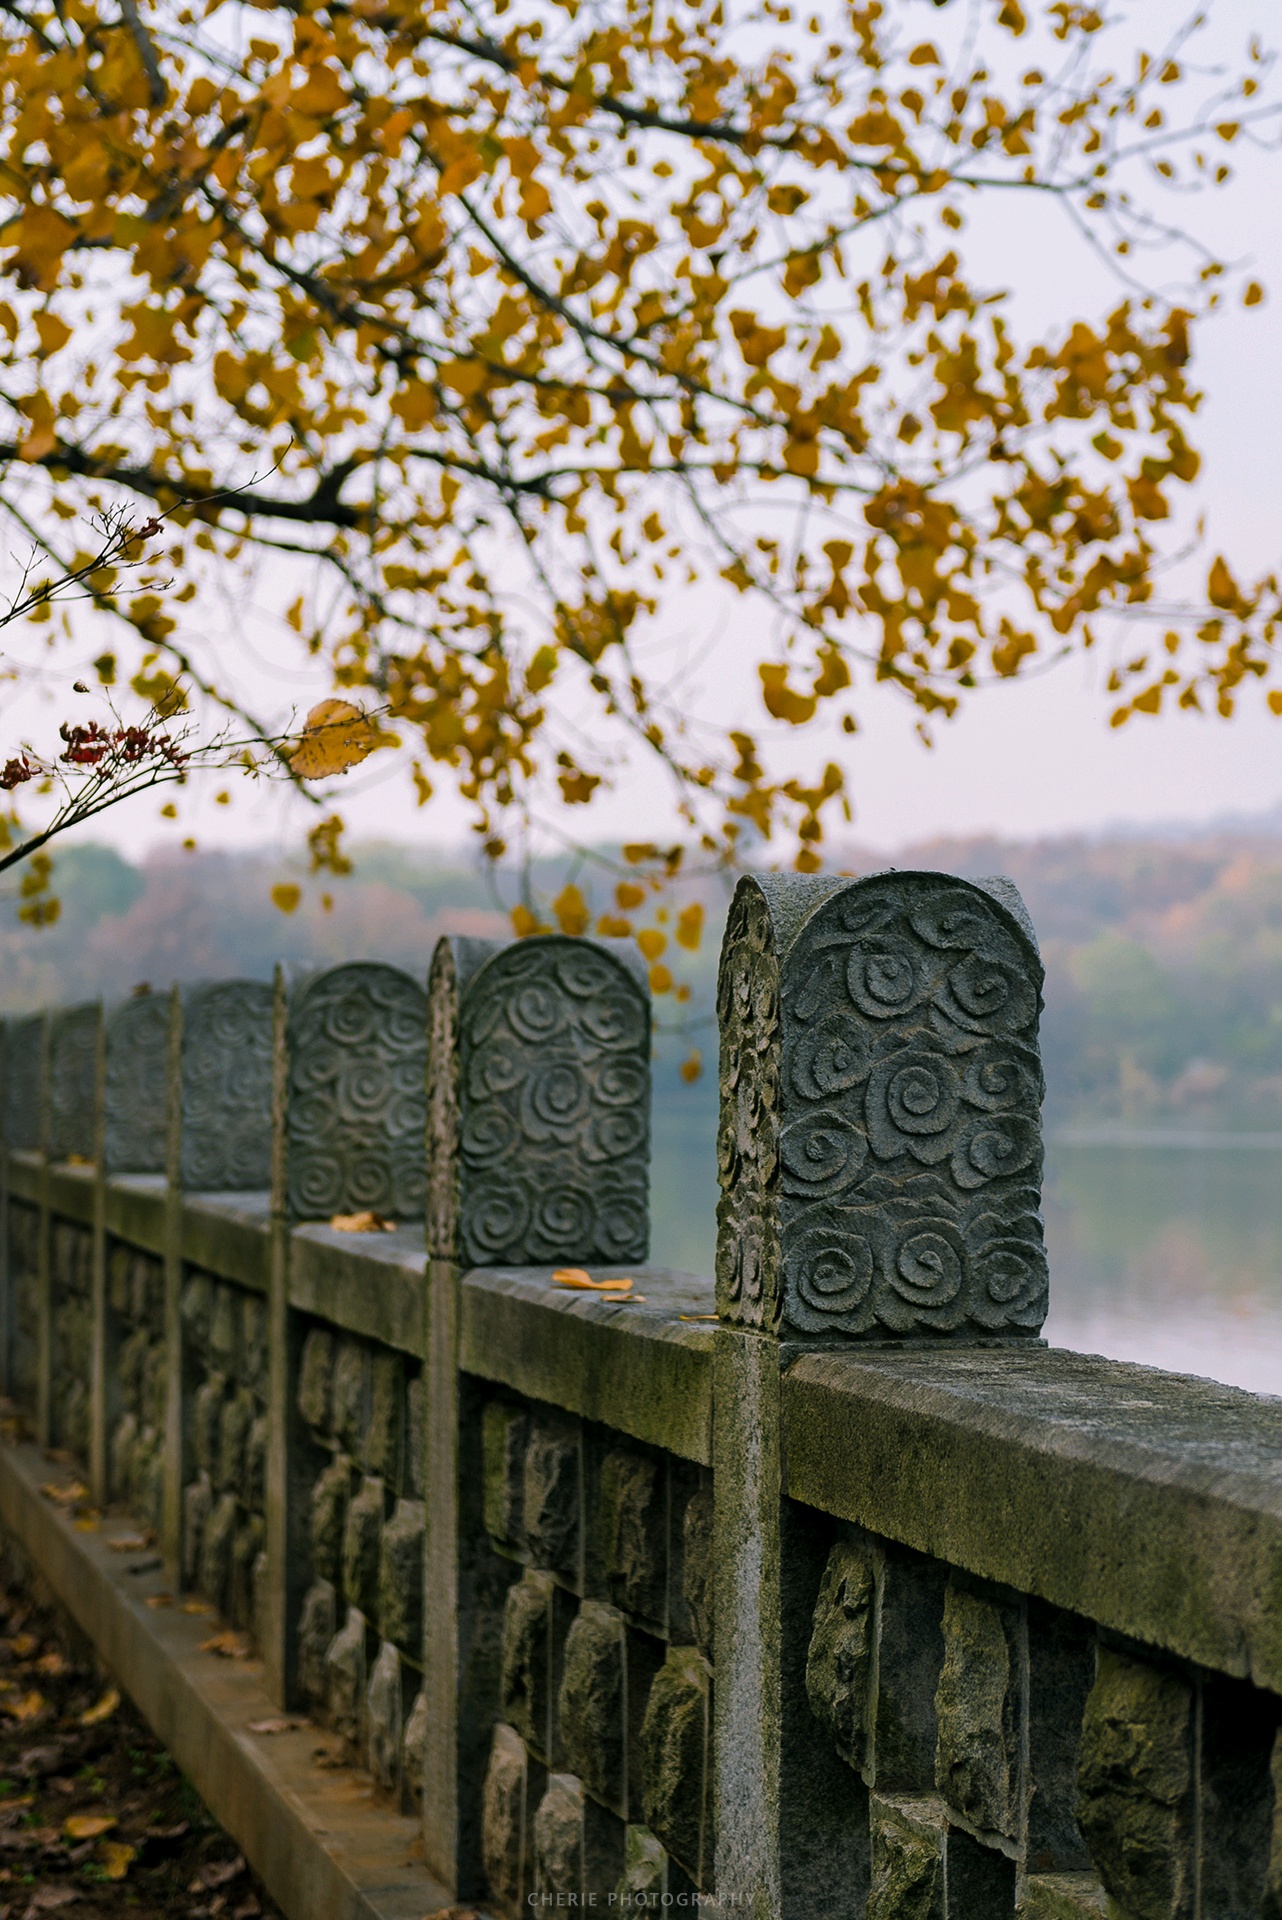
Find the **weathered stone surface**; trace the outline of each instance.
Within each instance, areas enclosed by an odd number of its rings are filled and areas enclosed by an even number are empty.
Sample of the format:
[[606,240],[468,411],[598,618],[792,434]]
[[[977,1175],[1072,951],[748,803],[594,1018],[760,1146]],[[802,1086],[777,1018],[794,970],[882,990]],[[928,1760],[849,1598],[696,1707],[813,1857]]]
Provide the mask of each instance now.
[[257,1630],[254,1582],[256,1564],[265,1544],[265,1522],[260,1514],[252,1514],[236,1530],[232,1549],[230,1614],[235,1624],[251,1631]]
[[974,1827],[1014,1839],[1018,1833],[1020,1776],[1020,1642],[1022,1625],[1017,1608],[981,1596],[958,1584],[949,1584],[944,1607],[945,1657],[936,1694],[937,1722],[936,1783],[946,1802]]
[[1108,1920],[1109,1908],[1107,1897],[1094,1874],[1084,1871],[1028,1875],[1021,1881],[1015,1920]]
[[871,1882],[865,1920],[949,1920],[945,1904],[945,1831],[942,1805],[931,1796],[907,1796],[891,1799],[874,1794],[870,1799]]
[[193,1449],[197,1467],[213,1477],[217,1470],[217,1458],[221,1427],[222,1408],[226,1390],[226,1379],[221,1373],[212,1373],[198,1388],[192,1403]]
[[425,1392],[422,1377],[416,1374],[408,1383],[406,1395],[407,1460],[404,1483],[409,1493],[418,1500],[424,1498],[425,1470]]
[[421,1502],[401,1499],[381,1534],[378,1594],[378,1621],[382,1635],[417,1658],[421,1658],[423,1623],[422,1609],[424,1538],[424,1510]]
[[226,980],[185,989],[182,994],[181,1135],[181,1182],[186,1191],[207,1192],[264,1189],[270,1181],[272,987],[264,982]]
[[1077,1779],[1080,1733],[1085,1705],[1095,1674],[1095,1637],[1088,1623],[1030,1600],[1027,1611],[1028,1665],[1028,1733],[1026,1839],[1029,1870],[1042,1875],[1085,1871],[1091,1862],[1076,1821]]
[[581,1899],[584,1889],[584,1798],[582,1784],[570,1774],[551,1774],[533,1820],[533,1892],[535,1904],[545,1901],[567,1904]]
[[492,1400],[484,1408],[482,1429],[484,1470],[483,1503],[484,1523],[491,1537],[501,1544],[516,1548],[523,1540],[522,1506],[528,1417],[525,1411],[506,1402]]
[[711,1870],[712,1846],[709,1787],[710,1675],[705,1660],[693,1649],[671,1649],[651,1688],[641,1734],[642,1800],[646,1823],[699,1886],[705,1886]]
[[261,1387],[266,1384],[268,1355],[267,1341],[266,1302],[259,1296],[244,1289],[241,1296],[241,1352],[244,1378],[251,1385]]
[[1193,1911],[1193,1688],[1183,1675],[1101,1646],[1095,1683],[1087,1702],[1081,1742],[1078,1819],[1082,1832],[1104,1887],[1131,1920],[1185,1920]]
[[337,1595],[329,1580],[319,1579],[314,1582],[304,1597],[298,1629],[298,1671],[300,1688],[309,1699],[318,1705],[325,1703],[327,1692],[326,1654],[337,1630]]
[[536,1566],[577,1575],[580,1538],[579,1507],[580,1468],[578,1435],[574,1430],[537,1422],[532,1425],[524,1462],[523,1485],[523,1516],[528,1547]]
[[257,1415],[249,1429],[245,1446],[243,1474],[240,1491],[245,1505],[256,1512],[264,1508],[267,1445],[268,1441],[268,1420],[265,1413]]
[[500,1723],[495,1726],[483,1794],[482,1825],[482,1852],[486,1881],[491,1894],[515,1907],[526,1888],[526,1801],[527,1763],[524,1743],[512,1728]]
[[111,1446],[111,1486],[117,1498],[128,1499],[132,1489],[134,1454],[138,1438],[139,1424],[135,1412],[126,1412],[118,1421],[112,1435]]
[[217,1284],[214,1290],[209,1325],[209,1348],[214,1367],[229,1376],[234,1376],[237,1370],[240,1327],[239,1290],[227,1284]]
[[647,1906],[659,1907],[667,1890],[667,1855],[656,1837],[642,1825],[630,1825],[626,1831],[624,1870],[617,1889],[616,1906],[626,1912],[631,1908],[645,1910]]
[[723,945],[718,1005],[721,1030],[721,1090],[718,1306],[724,1318],[813,1336],[1026,1337],[1039,1329],[1047,1306],[1047,1271],[1040,1212],[1042,1078],[1036,1043],[1042,970],[1023,905],[1009,882],[970,883],[930,873],[897,873],[854,882],[748,875],[736,890]]
[[166,1076],[169,1029],[169,1002],[167,994],[139,994],[113,1008],[106,1020],[106,1050],[103,1121],[105,1162],[109,1171],[163,1172],[165,1159]]
[[220,1491],[238,1490],[244,1478],[246,1446],[255,1411],[253,1396],[245,1388],[225,1401],[221,1410],[218,1455],[215,1482]]
[[207,1476],[200,1475],[183,1489],[183,1579],[188,1586],[195,1585],[204,1534],[213,1503],[212,1486]]
[[341,1576],[343,1539],[351,1490],[352,1467],[348,1456],[340,1454],[320,1473],[312,1491],[310,1513],[310,1529],[313,1569],[317,1577],[337,1585]]
[[713,1533],[715,1510],[711,1484],[701,1484],[687,1502],[682,1520],[682,1566],[681,1593],[688,1613],[695,1645],[711,1660],[714,1652],[713,1583]]
[[645,986],[626,960],[585,940],[552,936],[531,938],[498,950],[477,969],[463,992],[459,1033],[460,1125],[458,1135],[457,1234],[462,1261],[469,1266],[645,1260],[648,1245],[649,1001]]
[[615,1447],[601,1461],[598,1491],[600,1537],[607,1590],[611,1601],[628,1612],[664,1626],[666,1622],[667,1557],[666,1552],[667,1498],[664,1471],[654,1456]]
[[348,1604],[359,1609],[368,1618],[374,1618],[377,1609],[380,1548],[385,1499],[381,1481],[367,1480],[348,1507],[343,1539],[342,1572],[342,1589]]
[[49,1017],[49,1049],[47,1103],[48,1151],[54,1162],[75,1158],[87,1162],[95,1152],[95,1128],[98,1033],[102,1015],[97,1003],[55,1011]]
[[401,1735],[401,1666],[397,1649],[385,1639],[371,1669],[366,1701],[366,1715],[368,1734],[368,1765],[376,1782],[385,1792],[396,1793],[400,1783]]
[[368,1414],[368,1350],[363,1342],[350,1338],[340,1339],[335,1358],[332,1389],[332,1432],[347,1452],[361,1465],[365,1465],[365,1442]]
[[325,1653],[325,1697],[332,1725],[358,1750],[365,1744],[362,1739],[366,1672],[367,1623],[356,1607],[350,1607],[344,1624]]
[[1202,1687],[1199,1786],[1200,1913],[1218,1920],[1258,1920],[1268,1874],[1273,1822],[1277,1816],[1270,1762],[1279,1730],[1279,1705],[1276,1698],[1244,1683],[1207,1675]]
[[1272,1817],[1264,1888],[1261,1906],[1261,1920],[1282,1920],[1282,1732],[1274,1740],[1271,1756],[1270,1775],[1272,1790]]
[[548,1574],[527,1569],[522,1579],[514,1583],[507,1593],[503,1621],[500,1698],[503,1716],[545,1761],[551,1757],[551,1711],[553,1696],[553,1622],[556,1597],[555,1583]]
[[[114,1313],[123,1316],[129,1311],[129,1271],[130,1253],[126,1246],[118,1242],[111,1244],[108,1254],[106,1271],[108,1303]],[[182,1308],[185,1319],[187,1316],[187,1296],[196,1283],[190,1280],[183,1296]]]
[[625,1757],[626,1753],[625,1701],[626,1629],[622,1615],[610,1606],[585,1601],[572,1625],[566,1640],[558,1704],[559,1758],[593,1793],[619,1810],[626,1807]]
[[880,1791],[893,1794],[931,1792],[935,1781],[937,1730],[935,1699],[945,1653],[942,1628],[947,1569],[936,1562],[886,1548],[880,1566],[881,1599],[873,1753],[874,1782]]
[[404,1408],[404,1364],[399,1354],[388,1350],[375,1350],[371,1363],[371,1393],[366,1455],[367,1470],[394,1485],[399,1481],[403,1442]]
[[[205,1352],[208,1341],[208,1330],[213,1288],[211,1277],[200,1271],[189,1275],[182,1292],[180,1310],[186,1338],[197,1351]],[[112,1303],[118,1313],[126,1311],[128,1276],[128,1257],[125,1249],[121,1248],[120,1277],[122,1296],[119,1302],[113,1293]]]
[[312,1327],[305,1337],[301,1356],[297,1392],[297,1403],[303,1419],[318,1433],[328,1433],[330,1429],[331,1394],[333,1381],[335,1340],[333,1334],[325,1328]]
[[200,1554],[198,1581],[202,1593],[220,1611],[228,1611],[233,1545],[238,1517],[235,1495],[229,1492],[221,1495],[214,1504],[204,1531]]
[[335,1214],[371,1209],[398,1220],[423,1217],[425,1196],[426,1062],[426,996],[423,984],[397,969],[376,963],[351,963],[311,977],[292,995],[288,1027],[289,1080],[287,1104],[288,1169],[287,1198],[290,1212],[299,1219],[326,1219]]
[[830,1733],[842,1758],[859,1770],[865,1765],[869,1711],[869,1690],[873,1656],[873,1608],[875,1588],[875,1566],[872,1549],[863,1543],[840,1539],[830,1551],[815,1609],[806,1669],[806,1690],[812,1711]]
[[429,1713],[426,1693],[421,1688],[415,1696],[405,1724],[402,1740],[402,1779],[407,1796],[414,1802],[421,1802],[425,1760],[425,1748],[429,1725]]

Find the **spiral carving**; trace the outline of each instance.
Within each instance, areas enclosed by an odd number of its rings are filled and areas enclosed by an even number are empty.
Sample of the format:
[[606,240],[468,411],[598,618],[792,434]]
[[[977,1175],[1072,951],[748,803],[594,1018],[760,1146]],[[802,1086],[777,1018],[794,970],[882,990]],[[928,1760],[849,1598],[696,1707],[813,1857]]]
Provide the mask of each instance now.
[[648,1250],[649,1010],[646,992],[621,961],[603,947],[554,935],[533,938],[503,949],[482,965],[465,988],[459,1013],[458,1256],[468,1265],[642,1261]]
[[112,1171],[163,1172],[165,1167],[166,1123],[166,1082],[169,1024],[168,996],[149,993],[122,1003],[107,1019],[104,1128],[106,1165]]
[[229,980],[189,989],[183,993],[181,1083],[182,1094],[181,1181],[184,1189],[198,1191],[248,1191],[265,1189],[270,1183],[272,1043],[272,990],[267,984],[244,980]]
[[928,873],[896,873],[846,885],[765,880],[744,882],[732,908],[722,969],[719,1302],[723,1316],[758,1322],[777,1316],[800,1333],[870,1337],[1023,1335],[1039,1329],[1048,1304],[1046,1260],[1039,1206],[1041,1076],[1037,1040],[1042,972],[1017,896]]
[[306,983],[292,1001],[288,1027],[288,1208],[298,1218],[324,1218],[335,1213],[372,1210],[400,1220],[423,1215],[426,1195],[426,1131],[427,1003],[423,986],[394,967],[356,962],[332,970]]

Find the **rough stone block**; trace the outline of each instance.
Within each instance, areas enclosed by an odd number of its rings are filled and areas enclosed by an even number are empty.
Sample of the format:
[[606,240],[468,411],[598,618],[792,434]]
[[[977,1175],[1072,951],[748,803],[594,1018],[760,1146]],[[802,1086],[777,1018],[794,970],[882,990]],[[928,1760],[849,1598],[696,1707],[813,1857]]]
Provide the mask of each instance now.
[[709,1883],[712,1861],[709,1746],[711,1677],[706,1661],[693,1649],[671,1649],[650,1690],[641,1735],[642,1782],[641,1793],[646,1823],[701,1888]]
[[584,1794],[582,1784],[570,1774],[552,1774],[533,1820],[533,1905],[581,1903],[584,1890]]
[[333,1334],[326,1329],[314,1327],[305,1336],[300,1360],[297,1393],[297,1404],[302,1418],[318,1434],[328,1434],[331,1429],[331,1398],[333,1381],[335,1340]]
[[1277,1698],[1243,1682],[1210,1675],[1203,1681],[1199,1821],[1201,1915],[1221,1920],[1258,1920],[1267,1877],[1274,1821],[1279,1818],[1270,1763],[1278,1735],[1279,1709]]
[[332,1431],[344,1449],[361,1465],[365,1465],[365,1441],[368,1418],[368,1350],[363,1342],[345,1337],[339,1341],[334,1363],[332,1389]]
[[601,1462],[598,1489],[598,1518],[606,1587],[610,1600],[629,1613],[666,1627],[667,1566],[666,1561],[667,1494],[663,1466],[653,1456],[616,1447]]
[[946,1906],[948,1920],[1014,1920],[1017,1879],[1016,1862],[1004,1852],[984,1844],[962,1829],[951,1827],[947,1835]]
[[714,1657],[713,1574],[713,1529],[715,1510],[711,1485],[701,1484],[686,1503],[682,1520],[682,1539],[681,1596],[688,1618],[693,1642],[710,1661]]
[[1087,1702],[1081,1737],[1078,1822],[1104,1888],[1132,1920],[1189,1920],[1194,1904],[1193,1687],[1182,1674],[1101,1646],[1095,1681]]
[[1026,1792],[1026,1846],[1029,1871],[1043,1876],[1085,1871],[1091,1863],[1076,1820],[1077,1776],[1081,1724],[1095,1669],[1095,1638],[1092,1630],[1079,1619],[1030,1600],[1027,1613],[1028,1659],[1028,1748]]
[[240,1313],[239,1308],[240,1290],[228,1284],[219,1284],[214,1287],[209,1326],[209,1345],[211,1357],[216,1368],[233,1377],[237,1372],[239,1356]]
[[398,1792],[400,1784],[401,1718],[401,1664],[397,1650],[390,1642],[384,1641],[371,1670],[366,1700],[366,1713],[369,1769],[379,1787],[390,1794]]
[[1017,1920],[1108,1920],[1109,1906],[1104,1890],[1093,1873],[1082,1871],[1028,1875],[1021,1881],[1016,1911]]
[[[203,1358],[208,1358],[208,1333],[214,1283],[209,1275],[198,1271],[190,1272],[182,1290],[180,1309],[185,1337],[189,1350]],[[127,1287],[128,1268],[126,1263],[124,1283]],[[117,1310],[125,1311],[123,1306]]]
[[260,1388],[266,1385],[268,1359],[266,1303],[262,1297],[245,1289],[241,1298],[241,1345],[243,1376],[248,1384]]
[[255,1567],[265,1545],[265,1522],[261,1515],[255,1514],[242,1521],[235,1533],[232,1552],[230,1614],[235,1624],[251,1632],[256,1631]]
[[352,1467],[348,1456],[340,1454],[319,1475],[312,1491],[310,1507],[310,1534],[313,1568],[317,1577],[337,1585],[341,1574],[343,1540],[351,1489]]
[[205,1528],[213,1505],[212,1485],[206,1475],[200,1475],[183,1489],[183,1580],[188,1587],[196,1583]]
[[228,1611],[233,1545],[238,1516],[234,1493],[223,1493],[214,1504],[204,1531],[200,1554],[198,1579],[201,1592],[219,1611]]
[[947,1804],[975,1828],[1015,1840],[1019,1828],[1021,1716],[1020,1684],[1022,1623],[1017,1606],[992,1600],[953,1582],[946,1591],[943,1622],[945,1655],[936,1695],[937,1734],[936,1783]]
[[165,1465],[163,1432],[149,1428],[144,1430],[141,1446],[135,1456],[134,1480],[136,1508],[143,1520],[158,1537],[163,1531],[165,1484]]
[[527,1569],[523,1577],[509,1588],[505,1604],[502,1637],[500,1698],[503,1717],[546,1762],[552,1752],[552,1707],[554,1696],[554,1633],[558,1597],[555,1583],[549,1574]]
[[240,1487],[241,1497],[245,1505],[253,1511],[264,1511],[265,1502],[266,1463],[269,1425],[266,1413],[257,1415],[249,1429],[245,1446],[243,1474]]
[[367,1624],[359,1609],[350,1607],[342,1628],[332,1641],[325,1654],[325,1698],[329,1717],[336,1730],[359,1751],[365,1746],[362,1738],[366,1683],[366,1656]]
[[871,1880],[865,1920],[947,1920],[945,1870],[945,1822],[942,1804],[932,1795],[889,1797],[873,1794],[870,1798]]
[[326,1654],[337,1630],[337,1597],[333,1584],[321,1578],[312,1583],[303,1600],[298,1629],[298,1672],[300,1688],[308,1699],[317,1705],[324,1704],[327,1694]]
[[879,1574],[881,1602],[877,1660],[878,1672],[872,1749],[873,1783],[883,1794],[930,1793],[934,1789],[937,1734],[935,1698],[944,1656],[942,1625],[947,1569],[939,1563],[888,1548],[883,1555]]
[[420,1689],[416,1694],[406,1721],[402,1738],[402,1776],[406,1797],[413,1803],[421,1803],[429,1716],[426,1692]]
[[495,1727],[483,1792],[482,1821],[482,1854],[486,1881],[490,1894],[514,1909],[520,1903],[528,1886],[527,1857],[527,1759],[525,1745],[514,1729],[499,1722]]
[[578,1433],[572,1428],[536,1422],[532,1427],[525,1455],[523,1478],[523,1517],[528,1548],[536,1566],[577,1577],[580,1545],[580,1465]]
[[864,1769],[869,1721],[869,1694],[873,1655],[875,1560],[872,1548],[861,1541],[838,1540],[829,1553],[814,1613],[806,1670],[807,1695],[812,1711],[833,1737],[838,1753],[851,1767]]
[[107,1260],[107,1295],[109,1306],[118,1316],[123,1316],[128,1312],[129,1300],[129,1275],[130,1253],[128,1247],[120,1243],[112,1243]]
[[367,1480],[349,1504],[343,1536],[342,1571],[342,1590],[349,1605],[358,1608],[368,1618],[373,1618],[377,1608],[380,1546],[384,1515],[385,1497],[381,1481]]
[[523,1487],[528,1420],[525,1410],[495,1399],[487,1404],[483,1413],[483,1521],[490,1536],[501,1545],[517,1548],[523,1540]]
[[149,1346],[143,1373],[142,1390],[142,1412],[147,1424],[163,1429],[165,1424],[167,1401],[168,1371],[167,1353],[162,1339],[154,1339]]
[[213,1477],[217,1470],[217,1459],[221,1428],[221,1417],[226,1388],[226,1378],[219,1372],[209,1376],[198,1389],[193,1400],[193,1450],[196,1463],[200,1470]]
[[425,1390],[422,1375],[416,1375],[407,1383],[406,1398],[407,1460],[402,1485],[411,1496],[420,1499],[424,1498],[425,1470]]
[[661,1844],[646,1827],[634,1824],[626,1828],[624,1870],[618,1885],[615,1907],[624,1912],[661,1906],[667,1890],[667,1856]]
[[421,1502],[401,1499],[381,1535],[378,1595],[378,1622],[382,1635],[415,1658],[421,1659],[423,1630],[424,1510]]
[[588,1790],[618,1810],[626,1810],[626,1627],[621,1613],[595,1601],[583,1603],[566,1639],[558,1707],[558,1758],[583,1781]]
[[404,1364],[399,1353],[378,1348],[372,1355],[370,1405],[367,1433],[366,1466],[369,1472],[381,1477],[392,1487],[400,1484],[403,1445],[404,1405]]
[[130,1410],[141,1415],[143,1410],[145,1372],[150,1342],[146,1328],[137,1328],[122,1342],[117,1361],[117,1370],[123,1402]]
[[243,1389],[224,1401],[221,1411],[215,1483],[220,1491],[238,1491],[244,1479],[246,1446],[255,1411],[254,1399],[247,1389]]
[[132,1492],[134,1457],[139,1431],[137,1416],[131,1411],[121,1416],[112,1434],[110,1473],[113,1494],[117,1499],[127,1500]]

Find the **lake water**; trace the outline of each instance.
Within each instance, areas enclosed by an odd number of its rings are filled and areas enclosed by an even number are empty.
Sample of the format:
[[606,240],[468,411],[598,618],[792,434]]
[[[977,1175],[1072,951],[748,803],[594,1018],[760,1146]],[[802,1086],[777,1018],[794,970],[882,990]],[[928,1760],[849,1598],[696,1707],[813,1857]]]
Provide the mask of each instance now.
[[[1053,1138],[1048,1145],[1045,1214],[1051,1265],[1051,1312],[1044,1332],[1052,1344],[1199,1375],[1260,1392],[1282,1394],[1282,1136],[1192,1136],[1192,1144],[1172,1144],[1169,1136],[1077,1133]],[[654,1166],[654,1259],[661,1263],[710,1274],[715,1237],[714,1117],[705,1098],[683,1110],[675,1099],[656,1112]]]

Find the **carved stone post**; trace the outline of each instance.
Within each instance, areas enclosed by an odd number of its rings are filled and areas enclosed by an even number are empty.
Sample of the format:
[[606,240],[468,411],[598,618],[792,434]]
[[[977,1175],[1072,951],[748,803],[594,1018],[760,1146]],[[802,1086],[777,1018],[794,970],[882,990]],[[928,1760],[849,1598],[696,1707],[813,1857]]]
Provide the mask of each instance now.
[[[49,1058],[47,1088],[47,1165],[92,1166],[97,1184],[101,1145],[103,1079],[102,1004],[95,1002],[52,1013],[49,1024]],[[43,1447],[53,1444],[53,1400],[55,1290],[47,1189],[43,1215],[37,1414],[37,1437]],[[92,1369],[92,1331],[84,1359]]]
[[167,1033],[164,1163],[166,1182],[164,1301],[167,1381],[162,1545],[169,1579],[178,1582],[185,1557],[183,1535],[184,1495],[194,1463],[188,1456],[187,1390],[194,1357],[187,1352],[182,1306],[186,1277],[183,1261],[183,1193],[265,1193],[271,1184],[273,988],[267,983],[235,979],[174,989],[170,999]]
[[44,1295],[40,1275],[47,1262],[47,1190],[43,1162],[48,1054],[48,1016],[40,1013],[6,1022],[6,1072],[4,1097],[6,1158],[15,1153],[40,1156],[39,1193],[34,1236],[23,1235],[22,1260],[16,1258],[14,1243],[15,1227],[7,1192],[4,1217],[5,1265],[7,1292],[6,1330],[7,1368],[6,1391],[35,1416],[38,1396],[38,1299]]
[[[268,1326],[270,1351],[267,1538],[269,1596],[265,1654],[270,1684],[281,1704],[294,1705],[298,1689],[299,1620],[310,1583],[309,1505],[325,1458],[309,1435],[297,1404],[301,1353],[306,1328],[289,1307],[290,1246],[296,1224],[371,1211],[400,1222],[423,1218],[426,1181],[426,999],[420,982],[392,967],[358,962],[305,978],[287,990],[278,976],[274,1053],[272,1208],[273,1215]],[[372,1510],[379,1488],[364,1489]]]
[[857,882],[760,876],[739,883],[726,931],[719,986],[721,1041],[715,1434],[717,1627],[718,1897],[764,1919],[859,1907],[868,1872],[866,1819],[854,1805],[849,1772],[815,1741],[805,1698],[804,1656],[823,1563],[801,1511],[782,1499],[779,1374],[799,1348],[1026,1343],[1037,1336],[1047,1308],[1047,1271],[1040,1213],[1042,1085],[1037,1042],[1042,970],[1023,904],[1008,881],[972,883],[930,873],[895,873]]
[[599,1265],[644,1262],[648,1251],[649,999],[643,980],[628,960],[592,942],[543,935],[504,947],[458,938],[439,942],[429,978],[429,1114],[426,1590],[424,1812],[428,1868],[461,1899],[484,1893],[480,1826],[482,1787],[497,1694],[498,1629],[507,1587],[520,1568],[491,1550],[481,1510],[483,1470],[480,1414],[459,1371],[460,1280],[470,1267]]

